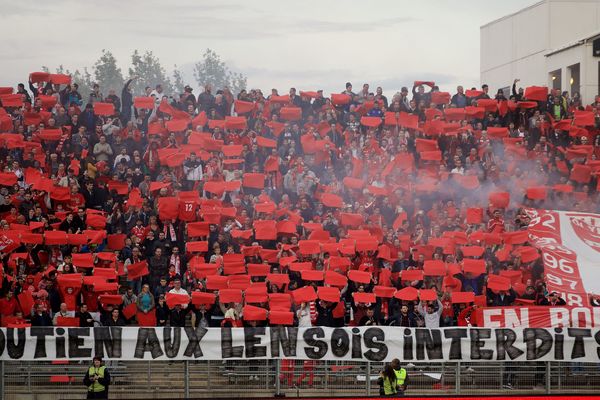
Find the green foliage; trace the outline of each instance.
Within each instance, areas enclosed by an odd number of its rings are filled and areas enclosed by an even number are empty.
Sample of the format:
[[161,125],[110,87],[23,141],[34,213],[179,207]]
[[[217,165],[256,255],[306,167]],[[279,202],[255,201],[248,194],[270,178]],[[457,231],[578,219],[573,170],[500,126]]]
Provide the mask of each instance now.
[[[131,64],[127,68],[128,79],[138,76],[131,84],[135,95],[142,95],[146,86],[150,86],[154,89],[157,84],[161,84],[165,93],[169,95],[175,95],[183,92],[186,84],[181,70],[175,64],[171,79],[160,61],[151,51],[142,52],[135,50],[131,56]],[[71,74],[73,82],[79,84],[79,91],[84,98],[88,97],[94,82],[99,84],[104,95],[108,94],[109,89],[114,89],[119,96],[126,80],[121,69],[117,64],[117,60],[111,52],[103,49],[101,55],[89,71],[87,67],[82,70],[76,69],[72,72],[61,65],[56,69],[56,73]],[[217,53],[209,48],[205,50],[202,60],[194,65],[194,78],[201,87],[211,83],[214,92],[228,86],[235,95],[247,87],[247,78],[243,74],[230,71]],[[49,71],[48,66],[42,66],[43,71]]]
[[[121,70],[117,65],[117,61],[111,52],[103,49],[101,57],[94,64],[93,70],[95,82],[99,84],[101,92],[106,96],[108,93],[109,89],[113,89],[117,92],[120,92],[124,84],[124,79]],[[87,92],[80,92],[83,94],[90,94]]]
[[172,85],[176,93],[183,93],[185,85],[182,73],[178,68],[177,65],[174,65],[173,76],[173,81]]
[[154,89],[156,85],[161,84],[163,88],[164,93],[169,94],[173,94],[174,90],[164,68],[160,63],[160,61],[151,51],[147,51],[143,54],[135,50],[131,57],[131,65],[129,68],[129,79],[136,76],[139,78],[132,82],[133,93],[140,94],[144,93],[144,89],[147,85]]
[[209,83],[212,87],[214,92],[219,89],[229,87],[235,96],[241,90],[246,88],[247,78],[241,74],[232,72],[229,70],[225,63],[216,52],[210,49],[206,49],[203,55],[203,59],[195,64],[194,71],[194,76],[199,86],[203,87]]

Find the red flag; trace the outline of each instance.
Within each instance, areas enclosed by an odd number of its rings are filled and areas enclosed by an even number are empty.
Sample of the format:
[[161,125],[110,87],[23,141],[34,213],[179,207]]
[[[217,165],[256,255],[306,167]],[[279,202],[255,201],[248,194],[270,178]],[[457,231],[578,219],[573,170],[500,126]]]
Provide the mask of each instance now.
[[99,300],[101,304],[106,305],[118,305],[122,304],[123,300],[122,296],[120,295],[119,295],[104,294],[99,296]]
[[395,292],[394,297],[400,300],[411,301],[413,301],[417,299],[418,295],[418,291],[416,288],[412,287],[406,287],[402,289]]
[[439,92],[432,92],[431,95],[431,103],[434,104],[446,104],[450,103],[451,96],[450,93],[446,92],[441,92],[437,91]]
[[373,117],[363,116],[360,121],[361,125],[372,128],[376,128],[381,125],[382,121],[380,117]]
[[418,124],[419,120],[418,115],[414,114],[409,114],[401,111],[398,120],[398,125],[405,128],[412,129],[418,129]]
[[423,271],[421,270],[415,270],[417,269],[410,270],[406,269],[408,270],[403,270],[400,275],[401,277],[401,281],[418,281],[423,280]]
[[242,290],[238,289],[223,289],[219,290],[219,301],[222,303],[241,303],[242,301]]
[[531,187],[526,189],[526,194],[527,198],[534,200],[542,200],[546,199],[546,195],[547,195],[545,187]]
[[115,114],[114,104],[110,103],[103,103],[97,102],[93,104],[94,115],[105,116],[111,116]]
[[297,121],[301,119],[302,117],[302,109],[299,107],[282,107],[280,110],[280,117],[282,120],[289,121]]
[[460,303],[469,303],[474,302],[474,298],[475,296],[473,292],[452,292],[451,295],[451,300],[453,304]]
[[351,98],[349,95],[345,94],[331,94],[331,103],[334,105],[343,105],[347,104],[351,102]]
[[265,184],[265,175],[261,173],[244,173],[243,175],[243,179],[242,186],[247,187],[259,189],[263,189]]
[[421,301],[434,301],[438,299],[437,292],[435,289],[423,289],[419,290],[419,297]]
[[136,317],[138,324],[138,326],[143,327],[155,327],[157,324],[156,314],[155,310],[152,310],[147,313],[141,312],[143,311],[138,311]]
[[374,288],[374,292],[376,296],[376,297],[385,298],[389,298],[393,297],[396,291],[397,290],[393,287],[383,286],[379,285],[381,286],[375,286]]
[[271,310],[269,313],[269,320],[270,324],[275,325],[293,325],[294,320],[294,316],[293,312],[289,311]]
[[340,301],[340,292],[339,288],[335,287],[319,287],[317,291],[318,298],[322,300],[335,303]]
[[192,222],[187,224],[188,236],[191,237],[199,237],[208,236],[209,232],[209,228],[210,224],[206,222]]
[[72,254],[72,262],[74,266],[82,268],[93,268],[94,266],[93,254],[89,253],[74,253],[76,254]]
[[290,280],[288,274],[281,274],[269,273],[266,279],[272,284],[280,286],[283,285],[289,284]]
[[590,166],[578,164],[575,164],[571,170],[570,179],[576,182],[580,183],[585,184],[589,183],[592,177],[592,169]]
[[214,304],[216,300],[216,296],[212,293],[208,293],[204,292],[203,292],[196,291],[192,292],[192,302],[195,306],[204,305],[210,305]]
[[17,298],[24,316],[28,316],[30,315],[33,308],[35,302],[32,295],[32,292],[28,290],[25,290],[18,295]]
[[78,317],[64,317],[59,315],[57,318],[56,325],[54,326],[65,327],[79,327],[80,325],[80,321]]
[[173,308],[177,305],[179,305],[183,306],[189,304],[190,300],[190,296],[186,294],[166,293],[165,298],[168,307],[172,309]]
[[243,101],[239,100],[235,100],[234,105],[234,111],[238,114],[243,114],[251,112],[255,109],[255,103],[251,102]]
[[300,303],[313,301],[317,299],[317,294],[312,286],[306,286],[292,291],[293,298],[295,303]]
[[249,321],[263,321],[267,319],[267,310],[263,308],[250,305],[245,305],[242,310],[242,316],[244,320]]
[[434,151],[439,150],[437,140],[422,139],[418,138],[415,142],[417,152],[421,152]]
[[320,244],[318,241],[312,240],[301,240],[298,242],[299,250],[299,254],[304,255],[309,255],[320,254],[321,250]]
[[50,74],[49,77],[51,83],[54,84],[58,85],[63,84],[67,85],[71,83],[71,77],[70,75],[62,74]]
[[139,262],[130,264],[127,268],[128,272],[128,280],[135,280],[140,278],[149,274],[149,271],[147,261],[143,261]]
[[45,244],[48,245],[63,245],[68,243],[68,237],[66,233],[67,232],[59,231],[48,231],[44,233],[45,240]]
[[354,270],[350,270],[352,271],[348,271],[348,279],[358,283],[368,284],[371,282],[372,276],[370,272]]
[[446,272],[446,268],[443,261],[439,260],[426,260],[424,263],[424,276],[445,276]]
[[463,259],[463,271],[466,273],[472,273],[473,275],[477,275],[477,276],[485,273],[486,269],[485,260]]
[[159,215],[160,219],[164,221],[172,219],[177,219],[179,214],[179,202],[177,197],[160,197],[158,200],[158,207]]
[[504,138],[509,136],[508,128],[504,127],[488,127],[486,131],[489,138]]
[[361,214],[345,213],[341,213],[340,216],[341,222],[340,220],[341,225],[346,226],[352,226],[356,227],[359,226],[364,223],[364,219],[362,215]]
[[208,241],[195,241],[193,242],[187,242],[186,245],[186,250],[189,252],[208,252]]
[[49,82],[51,78],[51,74],[47,72],[34,72],[30,73],[29,78],[32,83]]
[[206,277],[206,286],[207,290],[217,290],[226,289],[228,286],[228,277],[226,276],[215,275],[211,275]]
[[137,310],[137,305],[136,303],[132,303],[127,306],[123,308],[122,313],[125,318],[125,319],[129,320],[133,318],[137,313],[138,309]]
[[574,124],[578,126],[591,126],[595,125],[595,116],[593,112],[591,111],[583,111],[578,110],[574,111]]
[[301,271],[301,276],[302,280],[307,281],[315,281],[319,282],[324,280],[324,276],[323,271],[320,271],[307,269]]
[[107,245],[108,249],[115,250],[122,250],[125,245],[125,240],[127,236],[126,234],[110,234],[112,235],[107,235]]
[[546,87],[532,86],[526,88],[524,94],[524,98],[528,100],[539,101],[544,102],[548,100],[548,88]]
[[506,208],[509,206],[510,200],[510,194],[507,192],[493,192],[489,194],[489,201],[492,205],[492,207],[497,208]]
[[255,232],[255,239],[260,240],[277,240],[277,232],[276,221],[272,220],[255,220],[253,225]]
[[246,129],[247,125],[247,122],[246,117],[242,116],[226,116],[225,118],[225,122],[224,126],[226,129],[233,130],[239,129],[240,130]]
[[483,215],[483,209],[481,208],[468,208],[467,211],[466,219],[468,224],[480,224],[482,223]]

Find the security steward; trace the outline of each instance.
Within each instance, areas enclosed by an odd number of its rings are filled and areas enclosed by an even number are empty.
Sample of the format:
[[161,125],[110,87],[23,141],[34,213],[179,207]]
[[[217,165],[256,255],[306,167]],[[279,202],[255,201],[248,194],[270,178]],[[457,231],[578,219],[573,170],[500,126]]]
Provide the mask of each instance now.
[[394,359],[390,362],[396,376],[397,396],[403,396],[406,389],[407,383],[407,370],[401,367],[399,359]]
[[93,358],[93,365],[90,366],[84,378],[84,383],[88,389],[87,399],[108,399],[108,387],[110,383],[110,375],[108,369],[103,365],[102,358],[97,356]]

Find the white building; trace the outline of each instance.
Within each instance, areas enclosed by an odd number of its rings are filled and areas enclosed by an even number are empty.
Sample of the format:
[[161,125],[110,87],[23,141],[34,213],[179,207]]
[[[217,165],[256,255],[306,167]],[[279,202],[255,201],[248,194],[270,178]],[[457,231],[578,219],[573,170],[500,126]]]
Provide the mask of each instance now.
[[542,86],[569,91],[571,95],[575,92],[580,92],[584,105],[593,102],[595,96],[600,93],[600,0],[545,0],[510,15],[501,18],[480,27],[480,78],[482,84],[487,83],[490,88],[490,95],[498,89],[510,90],[514,79],[521,79],[517,87]]

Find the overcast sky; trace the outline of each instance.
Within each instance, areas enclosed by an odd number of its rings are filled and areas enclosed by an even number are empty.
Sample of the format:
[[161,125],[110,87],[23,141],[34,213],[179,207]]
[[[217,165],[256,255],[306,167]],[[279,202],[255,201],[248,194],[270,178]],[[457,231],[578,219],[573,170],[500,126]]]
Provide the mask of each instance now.
[[532,4],[535,0],[482,1],[478,0],[368,0],[231,1],[105,0],[99,1],[57,0],[51,1],[1,0],[0,23],[3,33],[0,43],[1,65],[0,86],[15,86],[17,82],[26,81],[29,72],[39,70],[42,64],[53,68],[61,64],[72,70],[93,64],[103,48],[110,49],[125,72],[133,49],[152,50],[169,71],[175,64],[182,66],[189,84],[197,88],[192,76],[193,65],[208,46],[220,54],[230,68],[247,75],[249,87],[269,90],[273,87],[286,92],[291,85],[301,90],[342,91],[345,81],[352,81],[356,88],[368,81],[372,87],[381,85],[388,94],[416,80],[435,80],[443,90],[453,91],[457,84],[468,86],[479,85],[479,26]]

